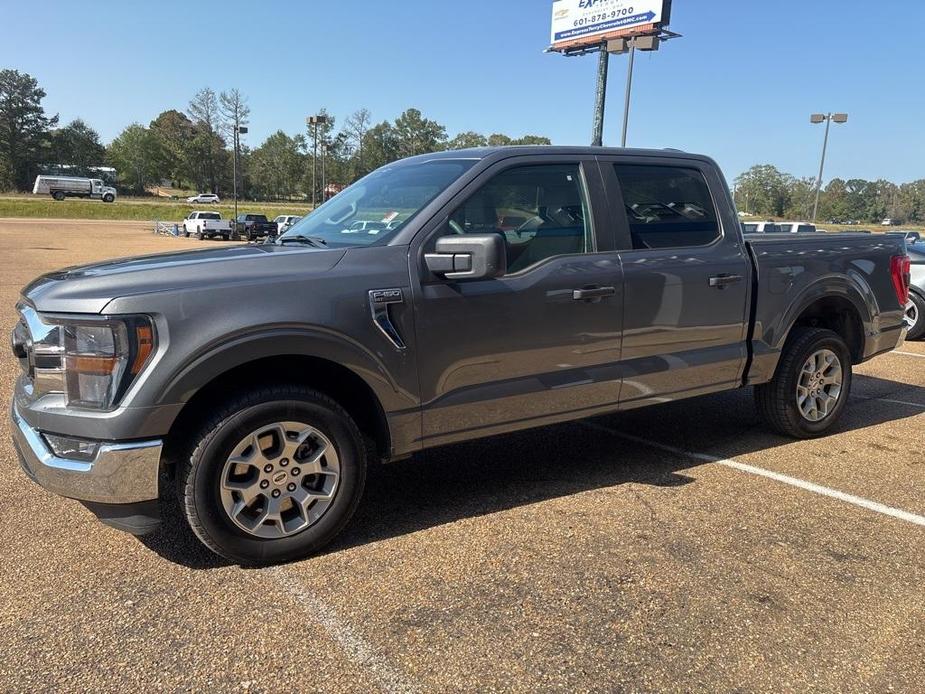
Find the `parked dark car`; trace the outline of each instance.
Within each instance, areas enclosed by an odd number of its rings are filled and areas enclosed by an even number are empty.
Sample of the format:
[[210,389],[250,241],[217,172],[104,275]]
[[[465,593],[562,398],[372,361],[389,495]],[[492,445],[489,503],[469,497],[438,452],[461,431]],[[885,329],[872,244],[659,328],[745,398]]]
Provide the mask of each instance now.
[[277,236],[278,228],[276,223],[269,221],[265,215],[259,214],[239,214],[236,219],[234,231],[236,238],[250,241],[254,241],[263,238],[273,237]]
[[906,306],[906,318],[908,325],[908,339],[917,340],[925,337],[925,241],[917,240],[910,243],[907,238],[907,250],[911,263],[911,279],[909,300]]
[[[712,159],[675,151],[546,146],[490,148],[428,154],[385,165],[322,205],[271,244],[227,247],[112,261],[50,273],[24,287],[12,347],[21,364],[12,410],[12,435],[26,473],[49,491],[81,500],[105,522],[141,534],[158,526],[165,488],[179,489],[179,505],[171,505],[206,546],[238,563],[283,562],[321,549],[344,528],[362,498],[368,462],[398,460],[434,446],[744,387],[753,387],[759,414],[772,431],[799,438],[822,436],[839,420],[849,398],[853,366],[896,347],[903,341],[910,266],[903,239],[868,234],[743,234],[729,188]],[[353,222],[379,219],[392,225],[354,230]]]

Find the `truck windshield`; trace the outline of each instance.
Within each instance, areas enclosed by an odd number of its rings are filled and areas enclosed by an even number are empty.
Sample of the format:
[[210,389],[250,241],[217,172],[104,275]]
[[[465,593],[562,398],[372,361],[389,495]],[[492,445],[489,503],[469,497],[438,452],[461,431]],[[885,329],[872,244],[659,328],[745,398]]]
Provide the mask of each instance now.
[[472,166],[476,160],[456,159],[436,159],[431,161],[391,164],[374,171],[335,196],[296,223],[279,238],[277,244],[308,237],[323,240],[328,248],[383,244],[442,191]]

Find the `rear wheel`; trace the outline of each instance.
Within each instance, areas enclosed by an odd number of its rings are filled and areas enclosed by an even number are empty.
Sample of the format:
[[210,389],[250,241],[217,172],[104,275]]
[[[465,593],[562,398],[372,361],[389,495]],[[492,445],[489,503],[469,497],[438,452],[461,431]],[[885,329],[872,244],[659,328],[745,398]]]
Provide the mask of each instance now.
[[845,341],[835,332],[819,328],[795,328],[788,339],[773,379],[768,383],[756,386],[755,393],[757,408],[763,420],[780,433],[797,438],[809,438],[821,436],[838,420],[846,404],[850,391],[852,375],[851,354]]
[[350,519],[362,495],[366,472],[366,450],[358,428],[343,408],[324,394],[299,386],[282,386],[242,394],[228,403],[191,443],[193,450],[178,477],[186,518],[197,537],[214,552],[239,563],[258,564],[288,561],[314,553],[333,540]]
[[55,191],[52,195],[53,199],[57,201],[62,201],[65,199],[65,195],[63,192],[59,191]]
[[908,326],[907,339],[912,340],[916,340],[925,336],[925,299],[914,292],[910,292],[908,301],[905,308],[905,319]]

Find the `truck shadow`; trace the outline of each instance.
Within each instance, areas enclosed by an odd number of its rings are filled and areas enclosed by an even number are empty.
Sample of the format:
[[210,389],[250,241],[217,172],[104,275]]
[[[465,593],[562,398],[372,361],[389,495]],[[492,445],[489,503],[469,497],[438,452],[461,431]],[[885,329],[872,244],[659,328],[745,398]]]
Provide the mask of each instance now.
[[[487,515],[530,504],[629,483],[678,488],[696,481],[685,470],[703,465],[703,461],[649,447],[621,438],[612,432],[624,432],[683,450],[729,457],[801,443],[769,432],[755,414],[750,389],[736,391],[438,448],[402,462],[370,468],[364,498],[352,522],[326,553],[339,551],[424,530],[463,519]],[[867,376],[855,375],[852,398],[834,434],[848,432],[914,416],[925,411],[925,388]],[[202,570],[228,564],[203,548],[181,521],[166,522],[158,533],[140,539],[151,550],[173,562]],[[178,509],[168,509],[167,518],[179,518]]]

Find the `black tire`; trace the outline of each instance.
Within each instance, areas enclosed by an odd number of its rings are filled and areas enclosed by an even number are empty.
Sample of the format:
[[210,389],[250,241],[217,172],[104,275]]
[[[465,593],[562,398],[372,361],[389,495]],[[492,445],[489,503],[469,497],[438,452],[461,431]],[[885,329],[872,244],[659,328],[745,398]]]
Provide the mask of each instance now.
[[[774,376],[770,382],[754,387],[755,399],[759,414],[766,424],[780,433],[796,438],[804,439],[822,436],[837,422],[847,403],[850,394],[852,375],[852,360],[849,348],[841,336],[828,329],[799,327],[793,329],[786,343]],[[811,421],[803,416],[797,403],[796,393],[802,367],[811,355],[821,349],[831,350],[838,357],[842,371],[842,386],[833,409],[819,421]]]
[[184,237],[188,238],[190,237],[190,233],[188,229],[185,226],[184,229]]
[[64,193],[60,191],[57,191],[51,194],[54,200],[59,201],[63,201],[66,197]]
[[[282,385],[238,394],[222,407],[189,443],[190,453],[178,471],[179,495],[186,518],[194,534],[212,551],[235,562],[251,565],[284,562],[305,557],[318,551],[333,540],[350,520],[362,496],[366,477],[367,451],[360,431],[346,411],[330,397],[309,388],[293,385]],[[318,520],[296,534],[276,539],[264,539],[249,534],[234,524],[223,508],[220,497],[219,480],[226,459],[237,443],[255,429],[275,421],[298,420],[322,431],[333,444],[339,458],[340,474],[338,485],[331,504]]]
[[910,292],[909,299],[915,309],[915,322],[908,328],[907,337],[908,340],[918,340],[925,336],[925,298],[914,292]]
[[229,234],[225,233],[226,234],[222,234],[222,238],[224,241],[228,241],[229,239]]
[[103,200],[106,203],[110,203],[114,202],[114,196],[111,194],[108,194],[104,195]]

